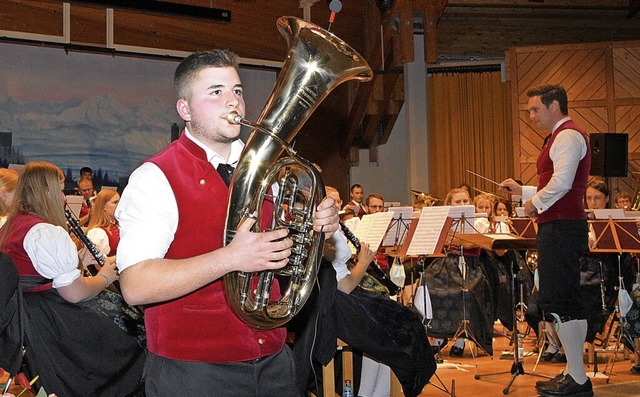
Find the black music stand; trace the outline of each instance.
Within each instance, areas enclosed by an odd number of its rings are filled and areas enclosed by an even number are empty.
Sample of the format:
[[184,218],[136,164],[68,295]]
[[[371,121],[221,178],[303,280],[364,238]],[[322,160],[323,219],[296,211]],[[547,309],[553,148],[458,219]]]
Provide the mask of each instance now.
[[[418,259],[418,265],[421,269],[418,287],[422,286],[422,296],[424,307],[422,313],[418,308],[418,311],[422,316],[423,325],[428,336],[429,322],[430,320],[427,316],[427,289],[424,277],[426,265],[423,257]],[[436,370],[434,374],[439,384],[434,383],[430,380],[428,384],[452,397],[455,397],[455,379],[452,380],[451,391],[444,384],[442,380],[438,375]],[[440,356],[440,348],[436,354],[436,363],[442,363],[442,360]],[[415,301],[415,297],[418,292],[419,288],[417,288],[413,298]]]
[[[618,277],[619,281],[618,288],[623,288],[623,281],[621,270],[620,258],[622,253],[640,253],[640,237],[636,220],[629,219],[615,220],[610,217],[605,220],[590,220],[589,222],[596,235],[596,240],[593,247],[589,249],[593,252],[614,253],[618,253]],[[633,344],[633,338],[624,334],[624,324],[627,317],[620,312],[620,302],[617,301],[616,308],[613,315],[620,314],[618,327],[616,333],[616,342],[612,356],[605,367],[605,372],[611,365],[609,373],[613,373],[613,368],[619,348],[623,338],[629,338],[633,347],[633,352],[640,357],[640,354]],[[607,383],[609,382],[609,378],[607,378]]]
[[[418,258],[418,262],[417,266],[421,267],[419,286],[423,286],[422,293],[423,303],[425,306],[422,315],[422,321],[427,335],[429,335],[429,320],[426,309],[427,295],[427,290],[424,278],[426,265],[424,259],[427,257],[441,257],[445,256],[443,252],[446,235],[451,226],[452,222],[452,218],[446,218],[442,224],[426,226],[420,223],[420,219],[414,219],[409,223],[403,223],[407,228],[405,238],[397,240],[394,246],[394,255],[403,259],[410,256],[412,262],[414,258]],[[422,247],[418,249],[421,254],[409,255],[410,247],[414,237],[421,240],[427,238],[423,229],[436,227],[439,230],[438,235],[435,239],[433,247],[430,251]],[[452,397],[455,397],[455,380],[453,378],[450,391],[435,371],[434,375],[440,384],[435,383],[430,380],[428,384]],[[419,288],[417,288],[412,298],[414,299]],[[424,223],[430,223],[426,216]],[[438,357],[435,361],[438,362]]]
[[[493,359],[493,357],[478,341],[477,337],[473,334],[469,328],[470,321],[467,317],[467,294],[469,290],[467,287],[467,279],[468,269],[466,261],[464,258],[464,249],[461,245],[460,254],[460,258],[462,258],[463,265],[462,276],[462,310],[463,310],[461,323],[452,337],[450,341],[454,341],[458,338],[462,337],[471,341],[485,353],[485,354]],[[477,233],[469,234],[471,236],[479,235],[472,224],[467,220],[472,218],[468,218],[463,214],[458,218],[453,218],[452,234],[450,239],[450,243],[456,237],[463,239],[461,237],[467,226]],[[473,349],[470,349],[474,362],[476,357]]]
[[[536,239],[507,234],[503,235],[492,235],[470,234],[468,235],[459,235],[460,239],[474,243],[487,250],[519,250],[535,248],[536,244]],[[489,376],[510,373],[512,376],[508,384],[503,390],[503,394],[509,394],[510,388],[513,383],[518,376],[528,374],[549,379],[550,377],[539,374],[525,372],[522,359],[519,352],[520,339],[518,336],[519,331],[517,326],[518,322],[515,292],[515,284],[516,276],[514,272],[513,262],[510,266],[511,285],[512,287],[513,327],[512,340],[514,344],[513,362],[510,370],[490,374],[480,375],[477,374],[473,377],[478,380],[485,376]]]

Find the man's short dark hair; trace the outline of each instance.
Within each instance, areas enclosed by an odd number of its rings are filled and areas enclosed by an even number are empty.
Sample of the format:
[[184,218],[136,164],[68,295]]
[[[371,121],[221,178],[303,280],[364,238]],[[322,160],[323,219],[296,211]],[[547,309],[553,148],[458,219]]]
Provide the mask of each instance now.
[[174,76],[174,86],[177,98],[186,98],[190,94],[188,91],[190,83],[197,74],[197,73],[206,68],[215,68],[232,67],[238,70],[239,64],[239,59],[237,55],[228,49],[216,49],[214,50],[196,52],[186,57],[177,67]]
[[350,188],[350,192],[353,192],[355,188],[362,188],[360,189],[364,188],[359,184],[353,184]]
[[534,87],[527,91],[527,95],[529,98],[539,96],[542,103],[548,108],[554,100],[558,101],[560,109],[562,115],[568,115],[568,99],[566,91],[562,86],[558,85],[540,85],[542,86]]

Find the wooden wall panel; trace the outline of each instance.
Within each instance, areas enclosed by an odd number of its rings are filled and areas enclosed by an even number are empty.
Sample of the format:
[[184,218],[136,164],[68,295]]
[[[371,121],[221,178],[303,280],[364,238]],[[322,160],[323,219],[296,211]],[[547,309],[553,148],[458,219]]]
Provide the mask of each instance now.
[[614,81],[615,95],[615,99],[628,98],[640,98],[640,68],[640,47],[613,48]]
[[537,184],[535,163],[540,147],[547,132],[539,131],[530,120],[526,109],[528,89],[541,84],[562,84],[567,91],[569,99],[569,115],[589,133],[629,133],[629,173],[627,177],[608,177],[612,202],[619,189],[633,193],[636,187],[636,179],[632,173],[640,173],[640,41],[629,41],[572,45],[558,45],[514,48],[507,52],[507,60],[510,70],[510,81],[512,85],[514,123],[519,129],[514,135],[516,176],[528,184]]

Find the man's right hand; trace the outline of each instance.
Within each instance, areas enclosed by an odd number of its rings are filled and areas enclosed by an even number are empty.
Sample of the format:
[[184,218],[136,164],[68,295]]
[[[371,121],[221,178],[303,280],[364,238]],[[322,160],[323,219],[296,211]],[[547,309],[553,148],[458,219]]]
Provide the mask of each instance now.
[[516,181],[511,178],[508,178],[499,184],[500,189],[506,190],[510,192],[511,194],[516,195],[522,195],[522,186],[516,182]]

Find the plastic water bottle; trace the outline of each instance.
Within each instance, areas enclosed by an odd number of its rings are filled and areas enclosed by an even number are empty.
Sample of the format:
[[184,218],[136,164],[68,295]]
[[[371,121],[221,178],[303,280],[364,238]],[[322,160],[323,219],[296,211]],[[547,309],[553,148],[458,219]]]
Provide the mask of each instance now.
[[346,381],[345,379],[345,385],[344,385],[342,397],[352,397],[354,396],[352,386],[351,380],[347,379]]

